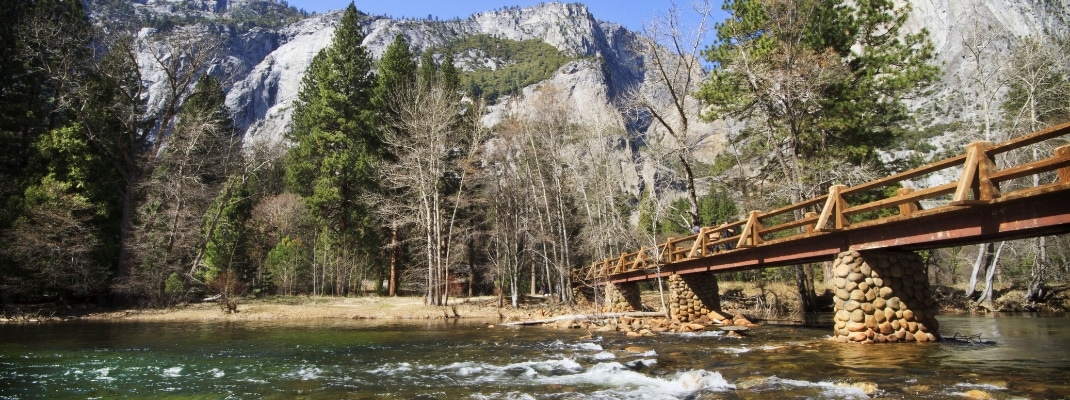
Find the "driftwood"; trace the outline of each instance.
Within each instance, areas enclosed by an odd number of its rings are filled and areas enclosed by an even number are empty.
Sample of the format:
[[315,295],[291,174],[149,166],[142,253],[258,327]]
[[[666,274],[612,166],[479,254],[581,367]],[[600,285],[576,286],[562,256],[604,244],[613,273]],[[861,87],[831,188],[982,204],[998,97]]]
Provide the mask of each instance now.
[[564,320],[595,320],[620,317],[665,317],[665,312],[627,312],[623,313],[584,314],[565,315],[547,319],[522,321],[503,323],[499,325],[506,326],[514,326],[537,325],[547,324]]

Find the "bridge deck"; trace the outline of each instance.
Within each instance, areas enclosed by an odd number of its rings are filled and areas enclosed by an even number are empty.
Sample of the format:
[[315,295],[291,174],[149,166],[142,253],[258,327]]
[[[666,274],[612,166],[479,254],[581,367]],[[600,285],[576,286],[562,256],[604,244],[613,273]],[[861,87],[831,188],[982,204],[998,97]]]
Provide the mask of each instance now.
[[[1070,146],[1066,145],[1070,124],[1065,124],[1000,143],[977,142],[968,146],[964,154],[853,187],[838,185],[830,187],[829,194],[767,212],[751,211],[746,219],[713,227],[703,227],[698,234],[672,239],[653,247],[586,265],[576,278],[582,284],[649,280],[661,276],[711,271],[724,272],[831,260],[841,251],[879,249],[920,250],[1065,233],[1070,232]],[[958,181],[926,188],[912,187],[915,179],[936,173],[958,173]],[[1014,162],[1019,159],[1032,159],[1035,150],[1044,151],[1052,157],[1026,162]],[[897,188],[895,196],[884,196],[890,188]]]

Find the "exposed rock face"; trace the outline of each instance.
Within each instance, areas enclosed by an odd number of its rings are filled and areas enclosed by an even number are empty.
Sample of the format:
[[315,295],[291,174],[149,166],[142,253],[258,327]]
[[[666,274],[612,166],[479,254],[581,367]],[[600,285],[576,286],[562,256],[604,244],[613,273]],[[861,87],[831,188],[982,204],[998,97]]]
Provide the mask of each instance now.
[[[476,14],[464,20],[433,21],[392,20],[372,17],[367,20],[365,45],[375,57],[380,56],[398,33],[405,35],[416,53],[431,47],[442,46],[465,36],[487,34],[519,41],[537,39],[552,45],[567,55],[587,58],[564,66],[547,82],[567,91],[579,114],[588,120],[592,118],[623,129],[624,121],[613,105],[618,94],[643,80],[638,59],[628,47],[636,39],[633,33],[615,24],[596,21],[584,5],[551,3],[522,9],[513,8]],[[314,55],[328,44],[341,14],[336,12],[317,16],[285,28],[266,40],[240,40],[234,48],[237,53],[246,54],[252,52],[237,49],[260,49],[272,39],[278,44],[275,50],[263,57],[228,93],[228,105],[235,111],[237,124],[246,131],[247,137],[277,141],[289,122],[292,103],[300,87],[300,79]],[[480,55],[455,54],[456,63],[462,67]],[[492,123],[500,120],[500,105],[485,122]],[[477,60],[483,64],[493,64],[493,60]],[[530,94],[533,86],[524,90]]]
[[1003,91],[994,94],[982,93],[977,81],[978,69],[976,59],[967,52],[966,43],[983,48],[982,62],[991,64],[986,69],[990,71],[1003,62],[999,58],[1009,56],[1013,45],[1017,40],[1029,37],[1036,37],[1046,41],[1051,40],[1049,35],[1066,37],[1070,32],[1070,0],[1039,1],[1035,0],[911,0],[912,12],[906,27],[911,33],[926,29],[937,53],[936,63],[943,68],[944,75],[941,86],[933,96],[923,99],[919,103],[929,100],[936,101],[942,111],[932,116],[937,122],[947,122],[952,118],[959,119],[978,117],[976,101],[977,96],[1003,95]]
[[[407,37],[416,52],[442,46],[469,35],[486,34],[520,41],[534,39],[543,41],[578,60],[561,67],[551,79],[524,89],[528,94],[540,85],[553,85],[564,91],[574,118],[630,133],[632,139],[619,148],[627,190],[637,192],[640,179],[655,183],[653,168],[637,158],[637,147],[658,137],[646,135],[646,123],[626,118],[619,109],[621,97],[629,88],[641,86],[644,80],[644,60],[632,50],[637,35],[617,24],[597,20],[582,4],[546,3],[526,8],[508,8],[475,14],[465,19],[439,21],[421,20],[392,20],[381,16],[365,18],[366,46],[378,57],[399,32]],[[227,104],[234,113],[234,121],[248,140],[280,141],[289,124],[293,107],[303,76],[314,55],[329,44],[342,12],[315,15],[280,28],[214,27],[227,41],[227,53],[215,62],[211,70],[228,83]],[[936,95],[944,108],[934,117],[975,113],[954,98],[971,94],[967,78],[975,67],[963,58],[963,41],[979,31],[996,37],[996,46],[1008,47],[1011,38],[1042,34],[1046,29],[1056,34],[1067,34],[1070,0],[912,0],[913,12],[907,28],[912,31],[927,28],[946,72],[945,87]],[[202,20],[211,21],[255,9],[286,14],[284,5],[262,0],[136,0],[108,16],[95,11],[95,0],[87,0],[92,17],[103,20],[150,14],[172,16],[193,12]],[[458,66],[477,65],[501,66],[499,61],[476,53],[454,55]],[[488,125],[500,120],[507,98],[502,100],[485,120]],[[527,107],[523,100],[512,105],[520,109]],[[714,154],[721,149],[719,141],[712,146]],[[149,80],[160,78],[146,73]]]
[[234,113],[235,124],[246,132],[246,137],[257,140],[280,141],[291,119],[292,105],[298,94],[304,74],[316,54],[330,44],[340,14],[332,13],[314,17],[286,27],[276,32],[254,30],[231,40],[231,54],[228,59],[232,75],[239,78],[228,91],[226,104]]

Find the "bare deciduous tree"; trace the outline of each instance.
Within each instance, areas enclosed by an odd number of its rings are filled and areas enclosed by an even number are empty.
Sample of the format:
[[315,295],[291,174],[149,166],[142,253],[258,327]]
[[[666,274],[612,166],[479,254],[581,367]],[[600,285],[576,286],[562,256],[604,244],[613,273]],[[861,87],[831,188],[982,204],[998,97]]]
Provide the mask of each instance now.
[[392,98],[388,100],[392,117],[389,123],[394,129],[387,132],[384,138],[396,160],[383,168],[383,180],[388,186],[387,193],[394,193],[396,197],[383,202],[388,205],[383,210],[393,224],[413,226],[420,236],[419,242],[427,268],[425,295],[428,304],[443,305],[447,301],[454,242],[453,236],[460,204],[459,199],[464,193],[469,165],[481,140],[480,129],[460,130],[462,114],[458,95],[436,84],[413,83],[392,92]]

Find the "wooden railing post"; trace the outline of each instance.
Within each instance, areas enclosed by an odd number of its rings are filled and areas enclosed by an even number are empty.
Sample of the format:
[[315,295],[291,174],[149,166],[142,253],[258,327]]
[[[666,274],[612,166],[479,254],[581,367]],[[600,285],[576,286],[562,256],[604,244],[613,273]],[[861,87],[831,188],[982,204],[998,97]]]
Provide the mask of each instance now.
[[[995,145],[991,142],[982,141],[971,143],[967,148],[967,156],[965,165],[952,201],[950,205],[967,205],[973,202],[986,203],[1000,197],[999,188],[988,178],[997,171],[994,159],[987,155],[986,151]],[[966,197],[972,192],[974,197],[972,201]]]
[[[1066,167],[1058,169],[1058,182],[1062,184],[1070,183],[1070,167]],[[1055,151],[1055,156],[1059,158],[1070,158],[1070,145],[1066,146],[1057,147]]]
[[[807,234],[811,234],[815,232],[815,225],[806,225],[805,229]],[[818,215],[816,212],[807,212],[803,217],[807,219],[812,218]]]
[[[902,216],[907,217],[911,215],[916,211],[920,209],[919,205],[915,201],[910,203],[899,204],[899,215]],[[910,194],[915,191],[911,188],[901,188],[897,189],[897,196],[905,196]]]
[[[842,191],[847,188],[845,185],[834,185],[830,187],[828,198],[820,216],[815,226],[816,231],[827,231],[845,229],[849,224],[842,212],[847,208],[847,203],[842,197]],[[832,219],[834,226],[829,229],[828,224],[830,219]]]
[[706,227],[701,227],[699,231],[695,236],[692,246],[687,255],[687,258],[693,258],[705,256],[705,244],[703,239]]
[[760,234],[762,227],[757,217],[762,213],[759,211],[751,211],[748,216],[748,220],[742,229],[739,240],[736,245],[737,248],[757,247],[762,241]]

